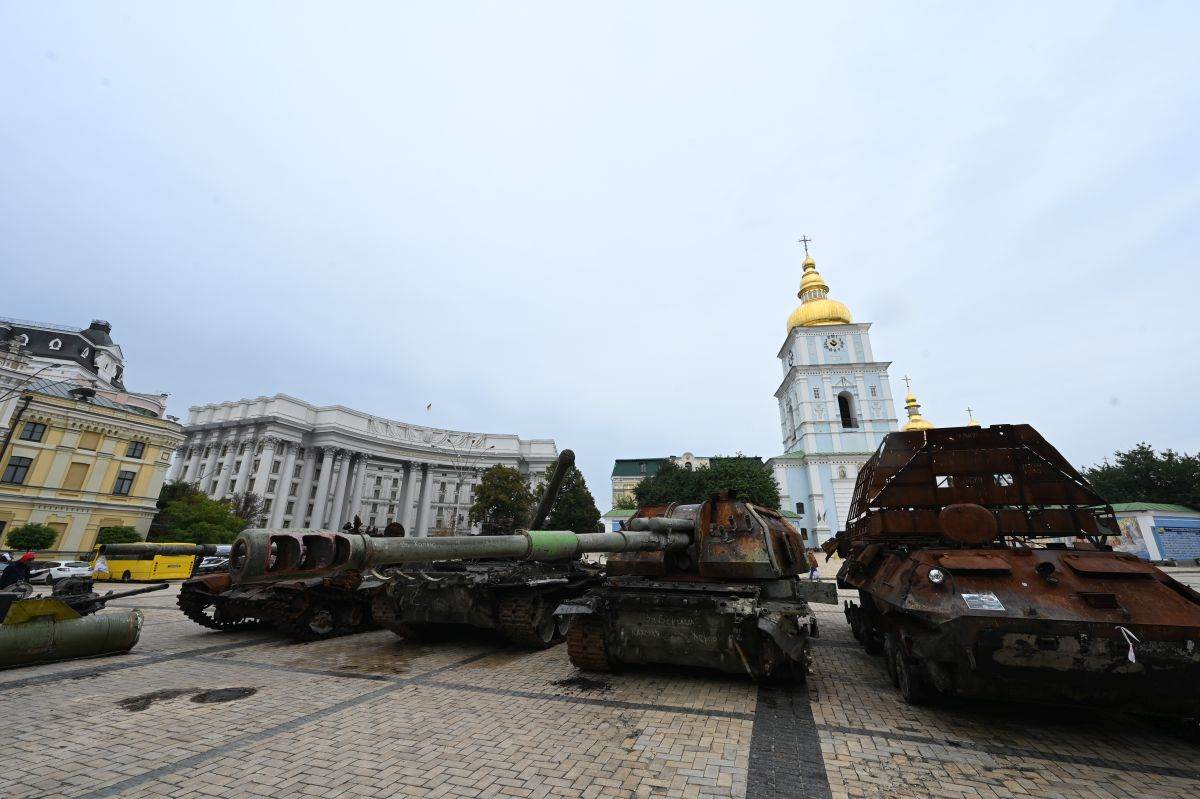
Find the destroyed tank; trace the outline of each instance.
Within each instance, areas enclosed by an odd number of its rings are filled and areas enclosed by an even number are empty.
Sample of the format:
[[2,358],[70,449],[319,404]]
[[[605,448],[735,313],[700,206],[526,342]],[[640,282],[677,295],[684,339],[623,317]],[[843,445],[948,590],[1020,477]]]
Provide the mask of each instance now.
[[889,675],[905,700],[917,705],[941,694],[1056,703],[1079,703],[1107,709],[1196,718],[1200,710],[1200,595],[1132,554],[1113,551],[1106,540],[1119,534],[1111,507],[1060,454],[1029,425],[992,425],[890,433],[859,473],[846,530],[832,543],[846,560],[838,574],[839,587],[859,591],[859,602],[846,602],[845,611],[855,638],[872,654],[883,654]]
[[371,593],[382,585],[381,581],[356,572],[342,573],[310,573],[318,562],[303,557],[304,552],[315,553],[333,549],[336,533],[329,531],[310,531],[305,538],[310,542],[306,550],[292,530],[260,531],[272,535],[269,558],[280,565],[280,574],[301,566],[286,578],[274,576],[270,579],[249,579],[231,571],[191,577],[182,584],[177,601],[178,607],[189,619],[206,628],[225,631],[268,625],[291,638],[304,641],[324,639],[372,629]]
[[570,622],[567,638],[570,661],[582,670],[609,671],[623,665],[652,664],[705,667],[761,680],[803,680],[810,664],[810,639],[819,633],[808,602],[837,603],[833,584],[809,581],[804,538],[776,511],[735,499],[731,493],[722,491],[702,503],[641,507],[627,523],[632,535],[644,530],[681,537],[685,545],[653,552],[622,552],[608,557],[606,579],[581,598],[565,602],[556,613]]
[[[494,630],[512,643],[531,648],[545,648],[563,641],[566,623],[553,615],[561,601],[580,594],[599,580],[600,567],[575,558],[546,561],[464,557],[469,559],[406,564],[388,569],[386,586],[373,596],[373,615],[377,623],[410,640],[431,640],[465,627]],[[529,525],[530,530],[538,530],[544,525],[568,473],[574,468],[575,454],[569,449],[561,451],[553,474]]]
[[31,585],[20,583],[0,592],[0,668],[127,652],[137,643],[143,623],[141,610],[130,608],[101,613],[108,601],[167,588],[166,583],[119,592],[95,593],[91,578],[71,577],[57,582],[50,596],[34,596]]
[[[394,624],[401,635],[411,632],[404,622],[409,612],[421,619],[425,610],[412,611],[402,604],[406,579],[437,579],[434,574],[456,575],[452,564],[464,561],[493,566],[501,577],[481,590],[462,580],[457,591],[476,592],[462,601],[476,603],[475,608],[490,608],[493,615],[486,615],[486,610],[445,623],[459,623],[507,632],[517,626],[500,615],[514,606],[506,600],[516,595],[527,607],[540,600],[545,608],[559,592],[580,585],[568,575],[583,554],[685,549],[691,540],[685,533],[657,530],[579,534],[570,531],[532,530],[503,535],[396,538],[378,538],[356,533],[301,529],[277,530],[245,530],[233,544],[230,560],[232,585],[264,587],[281,583],[332,580],[352,582],[365,576],[399,584],[383,607],[381,623]],[[526,612],[522,617],[529,630],[551,619],[555,630],[532,629],[532,646],[545,646],[561,633],[551,607],[542,614]],[[393,567],[422,564],[399,575]],[[520,567],[545,567],[524,572]],[[425,573],[425,578],[416,577],[417,570]],[[511,575],[521,575],[519,583]],[[381,568],[391,576],[380,575]],[[523,643],[531,639],[515,638]]]

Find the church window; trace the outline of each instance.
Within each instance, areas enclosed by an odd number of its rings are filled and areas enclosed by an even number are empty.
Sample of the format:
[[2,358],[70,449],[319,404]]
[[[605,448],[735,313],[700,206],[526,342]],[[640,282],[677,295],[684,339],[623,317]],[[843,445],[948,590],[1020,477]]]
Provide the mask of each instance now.
[[60,339],[56,338],[49,342],[49,349],[53,351],[59,351],[62,347],[62,343]]
[[877,387],[873,385],[871,385],[869,391],[870,389],[870,396],[872,397],[876,397],[877,395]]
[[849,392],[840,392],[837,397],[842,428],[854,428],[858,426],[857,421],[854,414],[853,399]]
[[802,515],[805,513],[805,506],[803,502],[795,502],[795,513]]

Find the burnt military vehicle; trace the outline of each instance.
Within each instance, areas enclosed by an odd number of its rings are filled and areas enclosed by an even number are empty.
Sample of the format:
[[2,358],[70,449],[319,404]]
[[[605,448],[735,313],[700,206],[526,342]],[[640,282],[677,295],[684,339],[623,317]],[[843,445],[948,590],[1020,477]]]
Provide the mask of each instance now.
[[658,664],[708,667],[757,679],[804,679],[810,662],[809,637],[817,635],[817,623],[808,606],[809,600],[837,604],[834,586],[802,578],[808,571],[803,538],[777,511],[736,500],[730,493],[718,493],[703,503],[641,507],[627,524],[630,530],[679,536],[686,544],[650,552],[620,552],[608,558],[606,579],[581,598],[568,601],[558,609],[559,618],[571,620],[567,636],[570,660],[580,669],[606,672],[625,664]]
[[846,529],[835,544],[846,561],[838,574],[839,587],[859,590],[859,602],[846,602],[846,615],[855,636],[870,653],[883,653],[892,681],[909,703],[925,702],[940,694],[1073,703],[1181,717],[1200,717],[1200,595],[1136,556],[1112,550],[1107,540],[1119,534],[1111,507],[1060,454],[1028,424],[933,429],[889,434],[859,473]]
[[[376,622],[408,640],[432,640],[463,626],[496,631],[513,643],[532,648],[545,648],[563,641],[567,620],[554,617],[554,612],[561,602],[579,594],[598,581],[601,568],[576,558],[549,561],[475,558],[467,550],[457,559],[405,564],[388,569],[386,585],[373,595],[373,614]],[[576,459],[572,450],[561,451],[553,475],[529,524],[529,530],[539,530],[545,522]],[[466,541],[464,537],[451,540]]]
[[268,624],[295,640],[318,640],[372,629],[371,594],[382,585],[382,580],[356,572],[329,572],[338,534],[330,531],[305,531],[303,537],[295,530],[264,531],[271,536],[269,558],[274,568],[270,579],[249,579],[232,569],[226,572],[196,576],[183,583],[177,599],[178,608],[191,620],[210,629],[227,631]]

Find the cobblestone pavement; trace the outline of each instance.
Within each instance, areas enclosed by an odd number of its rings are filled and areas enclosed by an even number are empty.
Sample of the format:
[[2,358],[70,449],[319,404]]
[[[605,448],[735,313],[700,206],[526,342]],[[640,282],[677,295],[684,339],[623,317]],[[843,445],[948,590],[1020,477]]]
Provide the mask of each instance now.
[[[642,671],[580,679],[561,646],[536,654],[504,648],[482,636],[439,645],[408,646],[386,631],[309,644],[285,643],[262,631],[219,633],[202,630],[174,610],[174,590],[121,601],[145,609],[143,639],[131,655],[0,671],[0,696],[10,720],[1,754],[5,797],[228,797],[628,797],[1193,797],[1200,788],[1200,745],[1168,727],[1141,720],[993,705],[946,703],[930,708],[909,708],[896,697],[878,660],[863,653],[851,638],[839,608],[817,605],[822,630],[808,686],[761,689],[746,681],[717,675]],[[204,691],[224,688],[256,689],[230,701],[198,702]]]

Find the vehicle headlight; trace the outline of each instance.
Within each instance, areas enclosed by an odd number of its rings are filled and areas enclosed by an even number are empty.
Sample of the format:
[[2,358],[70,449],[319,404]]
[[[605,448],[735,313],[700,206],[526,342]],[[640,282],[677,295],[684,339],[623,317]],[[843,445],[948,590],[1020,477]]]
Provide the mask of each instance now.
[[933,584],[940,585],[945,582],[946,576],[942,570],[937,568],[931,568],[928,573],[928,577]]

